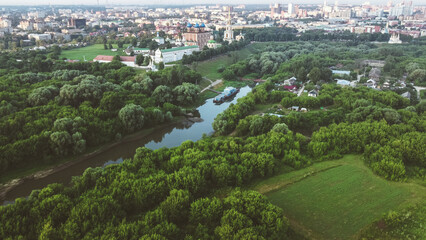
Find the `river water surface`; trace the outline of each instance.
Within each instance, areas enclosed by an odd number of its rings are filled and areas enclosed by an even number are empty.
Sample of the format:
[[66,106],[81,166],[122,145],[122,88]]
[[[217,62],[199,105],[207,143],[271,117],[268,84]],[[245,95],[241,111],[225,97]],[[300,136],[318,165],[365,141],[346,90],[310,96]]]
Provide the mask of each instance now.
[[29,196],[32,190],[43,188],[52,183],[58,183],[69,184],[71,180],[72,176],[77,176],[82,174],[84,170],[90,167],[100,167],[121,162],[125,159],[130,158],[134,155],[136,148],[144,146],[151,149],[158,149],[164,147],[170,148],[178,146],[183,142],[187,140],[197,141],[202,138],[203,134],[213,134],[213,129],[212,124],[215,117],[226,109],[232,103],[236,103],[237,99],[246,95],[252,90],[247,86],[240,89],[240,91],[231,101],[222,103],[220,106],[213,103],[213,99],[209,99],[201,106],[197,109],[203,121],[191,124],[179,123],[167,126],[154,132],[147,136],[133,141],[127,141],[116,145],[106,150],[93,155],[83,161],[79,161],[67,167],[41,178],[35,179],[27,179],[22,183],[13,188],[5,195],[5,204],[13,202],[16,198]]

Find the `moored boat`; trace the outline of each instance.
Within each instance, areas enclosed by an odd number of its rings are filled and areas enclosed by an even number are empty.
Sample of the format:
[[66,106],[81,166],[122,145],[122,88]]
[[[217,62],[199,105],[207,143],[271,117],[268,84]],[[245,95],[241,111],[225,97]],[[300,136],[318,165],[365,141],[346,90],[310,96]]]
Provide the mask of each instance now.
[[213,101],[214,103],[219,104],[223,103],[225,101],[230,98],[231,98],[236,95],[239,91],[239,89],[238,88],[230,87],[226,87],[222,93],[214,98]]

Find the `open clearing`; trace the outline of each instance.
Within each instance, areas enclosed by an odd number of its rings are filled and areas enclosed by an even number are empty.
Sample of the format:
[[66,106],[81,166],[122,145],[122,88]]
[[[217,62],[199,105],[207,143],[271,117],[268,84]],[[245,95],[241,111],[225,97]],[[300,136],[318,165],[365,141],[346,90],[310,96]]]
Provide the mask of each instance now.
[[[87,61],[91,61],[98,55],[105,55],[114,56],[118,55],[122,56],[126,56],[126,55],[123,51],[124,48],[118,49],[118,47],[116,44],[112,44],[113,48],[117,48],[118,50],[117,52],[113,52],[110,50],[105,50],[103,44],[96,44],[85,47],[77,48],[69,50],[65,50],[61,52],[60,59],[65,58],[73,60],[77,60],[84,61],[84,56]],[[128,47],[125,44],[124,47]]]
[[[246,58],[256,50],[262,47],[263,43],[256,43],[249,45],[240,50],[228,54],[224,54],[213,58],[214,59],[203,61],[198,63],[197,70],[203,76],[208,78],[214,81],[221,78],[221,74],[216,70],[222,65],[226,67],[232,64],[234,60],[238,61],[242,60]],[[233,59],[232,54],[236,54],[237,58]]]
[[259,182],[251,187],[267,196],[271,202],[282,208],[289,219],[293,228],[303,232],[306,237],[314,239],[346,239],[355,238],[361,229],[367,226],[376,220],[380,219],[385,212],[398,209],[410,203],[417,203],[426,197],[426,189],[414,183],[401,183],[387,181],[373,174],[362,162],[360,156],[348,155],[339,160],[318,163],[304,169],[282,174]]

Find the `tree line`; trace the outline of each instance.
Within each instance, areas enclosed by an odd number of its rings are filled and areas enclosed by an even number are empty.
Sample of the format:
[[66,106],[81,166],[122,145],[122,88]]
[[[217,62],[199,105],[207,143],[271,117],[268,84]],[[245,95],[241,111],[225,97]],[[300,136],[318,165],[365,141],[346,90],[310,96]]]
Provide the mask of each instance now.
[[0,235],[1,239],[16,238],[81,239],[141,239],[209,239],[245,239],[254,237],[262,239],[282,239],[286,237],[289,224],[281,209],[273,205],[263,196],[256,192],[236,189],[228,193],[225,198],[218,198],[211,194],[220,188],[243,186],[254,179],[269,176],[282,166],[294,162],[295,166],[302,166],[308,162],[299,151],[307,146],[306,138],[301,135],[290,132],[272,131],[266,134],[248,138],[206,138],[196,142],[186,141],[176,148],[152,150],[143,147],[138,149],[132,160],[125,160],[122,164],[110,165],[104,168],[88,168],[82,176],[74,177],[72,185],[67,187],[60,184],[52,184],[41,190],[36,190],[26,199],[20,198],[13,204],[0,207]]
[[[170,121],[175,117],[185,113],[184,107],[194,103],[198,97],[199,87],[194,84],[201,80],[201,75],[185,67],[180,65],[157,72],[137,74],[134,69],[127,67],[114,60],[112,63],[101,64],[97,63],[65,64],[58,62],[51,66],[53,71],[36,73],[30,72],[21,73],[12,71],[0,78],[1,85],[0,100],[0,173],[30,165],[34,166],[38,164],[54,162],[63,157],[82,153],[88,148],[116,140],[129,133]],[[61,68],[72,67],[70,71]]]

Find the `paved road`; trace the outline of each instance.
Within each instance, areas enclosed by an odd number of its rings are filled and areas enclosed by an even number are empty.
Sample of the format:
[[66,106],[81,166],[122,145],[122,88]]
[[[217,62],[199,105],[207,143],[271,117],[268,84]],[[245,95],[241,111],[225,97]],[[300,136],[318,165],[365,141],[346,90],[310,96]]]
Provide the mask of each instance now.
[[214,82],[213,82],[208,86],[199,92],[201,93],[207,90],[208,89],[213,87],[223,82],[222,81],[220,78],[219,80],[217,80]]
[[426,87],[424,87],[414,86],[414,87],[416,90],[418,94],[416,95],[418,95],[418,99],[420,99],[420,91],[426,89]]

